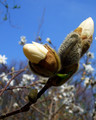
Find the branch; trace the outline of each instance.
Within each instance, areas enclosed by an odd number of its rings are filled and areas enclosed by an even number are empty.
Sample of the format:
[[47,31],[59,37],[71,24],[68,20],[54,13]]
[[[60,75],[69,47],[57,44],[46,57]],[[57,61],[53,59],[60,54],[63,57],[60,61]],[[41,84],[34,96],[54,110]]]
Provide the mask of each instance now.
[[43,116],[47,118],[49,117],[40,110],[34,106],[32,104],[32,108],[36,110],[38,112]]
[[49,116],[48,120],[51,120],[52,116],[52,112],[53,104],[53,99],[52,99],[49,112]]
[[[28,103],[27,103],[22,107],[17,110],[4,114],[0,116],[0,119],[3,119],[10,116],[15,115],[19,113],[26,112],[30,110],[30,106],[35,103],[37,102],[37,101],[46,90],[52,86],[48,83],[50,82],[47,82],[44,87],[39,91],[41,92],[38,92],[37,97],[35,93],[35,92],[31,94],[33,95],[31,99],[30,99]],[[33,88],[33,90],[34,90],[34,89]]]
[[45,10],[47,9],[44,8],[41,19],[38,29],[36,39],[36,43],[38,41],[38,37],[40,32],[40,30],[44,22]]
[[26,70],[27,67],[25,67],[25,68],[20,70],[17,74],[12,77],[7,84],[2,90],[0,93],[0,97],[1,96],[10,84],[13,79]]
[[59,110],[63,110],[61,109],[67,106],[64,104],[55,112],[54,112],[51,118],[54,118],[55,115],[61,111]]
[[0,119],[3,119],[10,116],[15,115],[22,112],[27,112],[30,108],[31,103],[30,102],[26,104],[26,105],[19,109],[11,112],[9,113],[4,114],[0,116]]
[[[4,91],[12,90],[20,88],[21,89],[30,88],[30,87],[35,85],[41,83],[40,81],[38,81],[34,82],[34,83],[27,86],[13,86],[6,88],[6,90]],[[3,87],[0,91],[0,92],[4,89]]]

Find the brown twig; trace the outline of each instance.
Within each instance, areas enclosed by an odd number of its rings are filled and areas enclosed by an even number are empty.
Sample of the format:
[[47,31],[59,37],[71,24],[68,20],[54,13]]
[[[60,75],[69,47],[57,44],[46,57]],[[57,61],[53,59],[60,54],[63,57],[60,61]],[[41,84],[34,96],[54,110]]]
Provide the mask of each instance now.
[[56,109],[58,110],[54,112],[51,118],[54,118],[55,115],[60,112],[61,109],[62,111],[62,107],[63,108],[67,105],[63,104],[59,109]]
[[30,101],[27,103],[22,107],[17,110],[4,114],[0,116],[0,119],[3,119],[10,116],[15,115],[19,113],[25,112],[29,111],[31,105],[37,102],[37,101],[46,90],[50,87],[51,87],[49,83],[48,85],[46,82],[46,85],[39,91],[41,92],[38,92],[37,96],[37,100],[33,101],[35,100]]
[[[48,120],[51,120],[52,114],[54,113],[52,112],[53,111],[53,103],[54,103],[54,101],[53,98],[51,98],[51,104],[50,104],[50,109],[49,109],[49,117],[48,117]],[[52,96],[53,97],[53,96]]]
[[40,110],[34,106],[32,104],[32,108],[38,112],[44,117],[48,118],[49,117]]
[[38,42],[38,38],[40,31],[41,28],[44,22],[45,10],[47,9],[44,8],[41,19],[38,29],[36,38],[36,42]]
[[[16,71],[15,71],[7,73],[6,76],[11,75],[20,71],[20,70]],[[6,75],[2,75],[1,77],[0,75],[0,78],[4,77]]]
[[[19,88],[23,89],[28,88],[31,86],[33,86],[41,82],[37,81],[35,81],[34,83],[27,86],[13,86],[6,89],[5,91],[11,90]],[[0,92],[4,89],[4,88],[0,90]]]
[[17,74],[12,77],[7,84],[2,90],[0,93],[0,97],[1,96],[10,84],[13,79],[26,70],[26,66],[25,68],[20,70]]
[[29,102],[21,108],[17,110],[13,111],[9,113],[4,114],[0,116],[0,119],[3,119],[10,116],[15,115],[22,112],[27,112],[30,108],[31,103]]

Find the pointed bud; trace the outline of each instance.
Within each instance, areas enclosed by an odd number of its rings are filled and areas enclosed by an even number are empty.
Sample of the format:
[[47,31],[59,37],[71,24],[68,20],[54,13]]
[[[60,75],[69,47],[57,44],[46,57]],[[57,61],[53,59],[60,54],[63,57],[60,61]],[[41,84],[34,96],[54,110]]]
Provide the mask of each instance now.
[[80,35],[80,36],[82,44],[82,50],[81,57],[86,53],[90,46],[92,42],[93,35],[94,31],[94,23],[91,17],[88,18],[80,24],[78,28],[73,31],[76,32]]
[[48,50],[41,44],[34,42],[32,43],[34,44],[25,44],[23,48],[24,53],[27,58],[28,58],[30,62],[34,63],[38,63],[46,57]]
[[81,23],[77,29],[75,29],[75,32],[78,32],[81,36],[82,39],[88,38],[92,38],[94,31],[94,23],[92,18],[90,17],[88,18]]

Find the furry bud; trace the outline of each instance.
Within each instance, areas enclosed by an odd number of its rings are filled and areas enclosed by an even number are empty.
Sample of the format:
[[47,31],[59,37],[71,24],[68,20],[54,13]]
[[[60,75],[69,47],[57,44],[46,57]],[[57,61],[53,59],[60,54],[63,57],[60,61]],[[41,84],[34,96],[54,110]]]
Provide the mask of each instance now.
[[78,63],[80,59],[82,46],[81,45],[81,39],[79,34],[75,32],[73,32],[69,34],[63,42],[60,47],[58,51],[58,53],[60,57],[62,67],[67,67]]

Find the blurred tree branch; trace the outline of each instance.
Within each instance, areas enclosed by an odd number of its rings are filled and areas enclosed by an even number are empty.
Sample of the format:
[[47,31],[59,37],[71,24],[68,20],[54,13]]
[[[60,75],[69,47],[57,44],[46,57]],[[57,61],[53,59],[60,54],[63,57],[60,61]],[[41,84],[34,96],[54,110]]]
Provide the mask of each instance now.
[[[1,17],[0,20],[1,22],[0,23],[4,22],[5,21],[9,21],[9,23],[12,27],[16,27],[16,26],[12,24],[11,19],[11,11],[12,11],[16,9],[20,9],[20,5],[16,4],[15,1],[17,0],[13,0],[13,5],[12,3],[10,4],[11,3],[7,0],[0,0],[1,7],[0,10]],[[11,0],[11,2],[12,2],[12,1]],[[11,4],[12,4],[12,5],[11,6]]]

